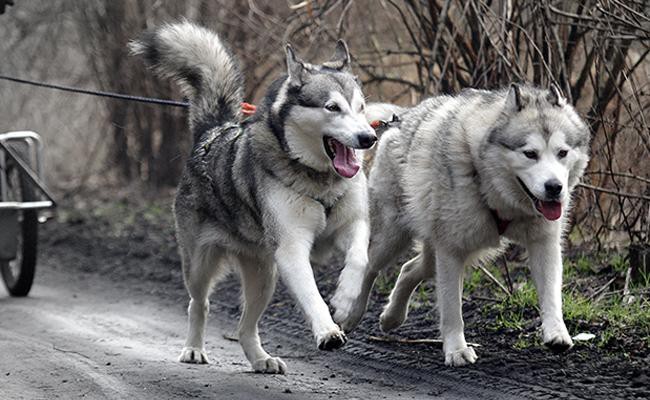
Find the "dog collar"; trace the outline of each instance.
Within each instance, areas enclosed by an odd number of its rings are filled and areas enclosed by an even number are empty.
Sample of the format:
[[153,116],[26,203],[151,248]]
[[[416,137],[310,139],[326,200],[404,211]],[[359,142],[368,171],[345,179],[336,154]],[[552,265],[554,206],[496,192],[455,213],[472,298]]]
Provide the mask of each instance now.
[[499,235],[503,235],[504,233],[507,229],[511,221],[512,220],[507,220],[503,219],[499,216],[497,211],[493,209],[490,209],[490,212],[497,226],[497,228]]

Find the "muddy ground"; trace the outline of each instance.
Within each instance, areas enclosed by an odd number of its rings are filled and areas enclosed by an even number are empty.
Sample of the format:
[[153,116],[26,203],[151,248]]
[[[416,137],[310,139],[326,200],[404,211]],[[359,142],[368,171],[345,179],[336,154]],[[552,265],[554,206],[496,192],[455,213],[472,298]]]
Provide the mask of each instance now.
[[[375,291],[370,310],[359,329],[349,335],[350,342],[336,353],[323,353],[316,351],[297,307],[281,283],[261,325],[262,336],[269,346],[279,346],[275,352],[288,356],[289,369],[296,362],[299,369],[311,368],[319,383],[328,382],[322,393],[342,398],[375,398],[379,392],[386,398],[519,398],[542,399],[561,398],[616,399],[650,398],[649,355],[645,347],[632,352],[600,348],[593,343],[579,344],[566,354],[554,354],[539,346],[521,349],[515,346],[519,333],[490,328],[489,315],[484,315],[484,301],[470,298],[464,305],[467,340],[482,345],[477,350],[480,359],[474,366],[452,369],[444,366],[441,349],[435,345],[377,341],[375,337],[385,338],[378,328],[378,316],[386,298]],[[74,207],[63,205],[56,220],[48,222],[41,230],[40,263],[35,294],[50,291],[51,296],[65,298],[66,287],[73,291],[79,276],[85,282],[98,282],[102,296],[89,302],[102,302],[101,297],[112,297],[127,310],[135,303],[158,304],[160,309],[153,316],[164,316],[148,340],[157,352],[155,356],[129,351],[129,360],[146,366],[146,376],[151,391],[171,397],[185,395],[208,396],[222,391],[219,384],[203,387],[196,385],[194,391],[176,388],[160,392],[155,385],[169,385],[152,379],[158,371],[202,370],[198,367],[179,366],[173,361],[182,343],[185,326],[183,316],[187,299],[182,283],[179,258],[176,251],[170,208],[167,201],[148,202],[125,200],[119,202],[70,202]],[[225,368],[231,387],[265,386],[259,383],[273,381],[273,395],[293,395],[282,391],[304,379],[305,372],[294,372],[283,378],[271,378],[248,374],[243,354],[237,355],[237,345],[220,337],[234,328],[239,311],[237,301],[240,287],[234,275],[218,286],[213,297],[207,349],[214,360],[225,346],[230,349],[228,363],[206,368],[220,374]],[[413,311],[407,323],[389,339],[437,338],[435,311],[430,307],[420,307]],[[327,298],[331,296],[341,265],[316,266],[316,273],[322,293]],[[138,334],[137,318],[130,330],[111,334],[140,337],[149,333]],[[313,380],[298,386],[302,393],[320,390]],[[196,380],[189,371],[174,374],[174,379]],[[143,369],[127,368],[133,384]],[[9,378],[2,370],[0,385],[5,388]],[[5,330],[7,313],[4,309],[0,325]],[[539,321],[535,319],[529,330],[534,332]],[[67,297],[72,305],[82,300]],[[79,315],[93,310],[81,307]],[[74,343],[66,343],[66,349],[74,348]],[[29,299],[19,307],[28,307]],[[294,399],[306,397],[294,394]]]

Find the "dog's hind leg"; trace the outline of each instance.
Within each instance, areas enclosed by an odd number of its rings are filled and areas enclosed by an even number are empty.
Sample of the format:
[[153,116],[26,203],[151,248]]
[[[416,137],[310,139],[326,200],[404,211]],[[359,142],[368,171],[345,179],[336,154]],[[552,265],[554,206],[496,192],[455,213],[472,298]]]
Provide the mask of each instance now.
[[[334,319],[343,323],[342,328],[348,331],[347,321],[351,319],[349,316],[365,312],[365,308],[355,311],[353,308],[355,304],[354,301],[361,295],[359,283],[363,281],[368,265],[369,226],[365,220],[358,220],[348,226],[349,232],[345,232],[340,235],[341,237],[350,238],[347,248],[344,268],[339,276],[337,289],[330,301],[335,310]],[[358,319],[355,315],[354,319]],[[360,319],[361,315],[357,317]]]
[[355,271],[348,266],[342,271],[336,291],[332,298],[331,303],[335,309],[334,318],[344,331],[349,332],[357,326],[366,310],[371,290],[375,280],[381,270],[393,264],[398,257],[407,249],[412,240],[411,236],[400,228],[393,219],[384,220],[383,216],[373,216],[373,218],[382,218],[382,223],[377,223],[374,219],[371,239],[368,254],[369,263],[364,271]]
[[396,328],[402,325],[406,319],[408,312],[409,300],[416,287],[424,280],[432,278],[435,274],[435,254],[430,245],[425,244],[421,253],[403,265],[396,283],[389,297],[389,302],[386,306],[380,317],[380,323],[381,329],[385,332]]
[[242,256],[238,256],[243,290],[243,308],[238,331],[239,341],[247,358],[255,371],[263,373],[284,374],[286,370],[286,364],[278,357],[272,357],[262,348],[258,330],[258,322],[274,293],[277,277],[275,265],[271,262],[265,264],[258,260]]
[[451,366],[461,366],[475,362],[477,358],[475,351],[466,344],[464,333],[464,324],[462,316],[462,296],[464,265],[465,260],[457,255],[441,249],[436,249],[436,283],[437,303],[440,313],[440,328],[443,340],[443,350],[445,354],[445,364]]
[[223,254],[221,250],[213,246],[203,246],[197,248],[192,254],[184,249],[182,253],[183,268],[185,279],[185,284],[190,296],[188,311],[188,335],[183,349],[179,358],[180,362],[201,364],[209,362],[204,346],[204,339],[207,317],[209,310],[209,295],[213,286],[220,274],[226,271],[222,264]]

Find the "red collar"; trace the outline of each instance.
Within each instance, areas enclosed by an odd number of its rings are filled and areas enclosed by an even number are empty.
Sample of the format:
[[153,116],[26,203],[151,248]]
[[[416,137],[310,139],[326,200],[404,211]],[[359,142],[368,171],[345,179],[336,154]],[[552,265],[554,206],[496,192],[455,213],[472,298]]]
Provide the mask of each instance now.
[[503,219],[499,216],[497,211],[493,209],[490,209],[490,212],[497,226],[497,228],[499,235],[503,235],[506,230],[511,222],[511,220],[507,220]]

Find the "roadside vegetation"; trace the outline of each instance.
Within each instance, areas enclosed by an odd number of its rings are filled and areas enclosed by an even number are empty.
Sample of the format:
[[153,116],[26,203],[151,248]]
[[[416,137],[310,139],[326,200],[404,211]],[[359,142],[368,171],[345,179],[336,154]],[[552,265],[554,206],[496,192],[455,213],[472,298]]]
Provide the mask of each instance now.
[[[647,354],[650,348],[650,280],[645,275],[625,288],[626,273],[629,268],[629,261],[619,254],[607,254],[597,258],[579,257],[565,261],[563,296],[563,308],[566,325],[573,336],[582,333],[593,334],[594,338],[576,342],[576,346],[594,345],[606,351]],[[523,271],[514,283],[514,291],[510,294],[502,291],[479,270],[474,270],[466,287],[466,292],[471,298],[473,293],[489,291],[485,296],[494,296],[495,301],[486,303],[482,311],[487,318],[494,317],[493,321],[487,321],[493,330],[509,330],[519,335],[514,347],[540,346],[541,342],[536,331],[539,313],[535,288]],[[493,274],[498,276],[501,271],[496,267],[492,267]],[[517,268],[525,269],[523,265]]]
[[[572,336],[582,333],[585,339],[575,341],[576,347],[596,347],[607,352],[622,352],[626,354],[643,356],[650,353],[650,276],[644,273],[626,286],[626,277],[629,266],[628,257],[617,253],[605,253],[597,257],[581,255],[566,258],[564,268],[563,307],[565,321]],[[480,313],[480,319],[489,331],[506,333],[516,339],[510,343],[514,349],[542,347],[539,328],[540,324],[537,294],[524,259],[520,255],[521,260],[493,263],[481,268],[468,268],[466,272],[464,297],[467,309]],[[435,304],[435,287],[433,282],[425,282],[418,287],[411,299],[411,313],[431,313]],[[396,279],[397,269],[381,275],[375,287],[382,296],[388,296]]]

